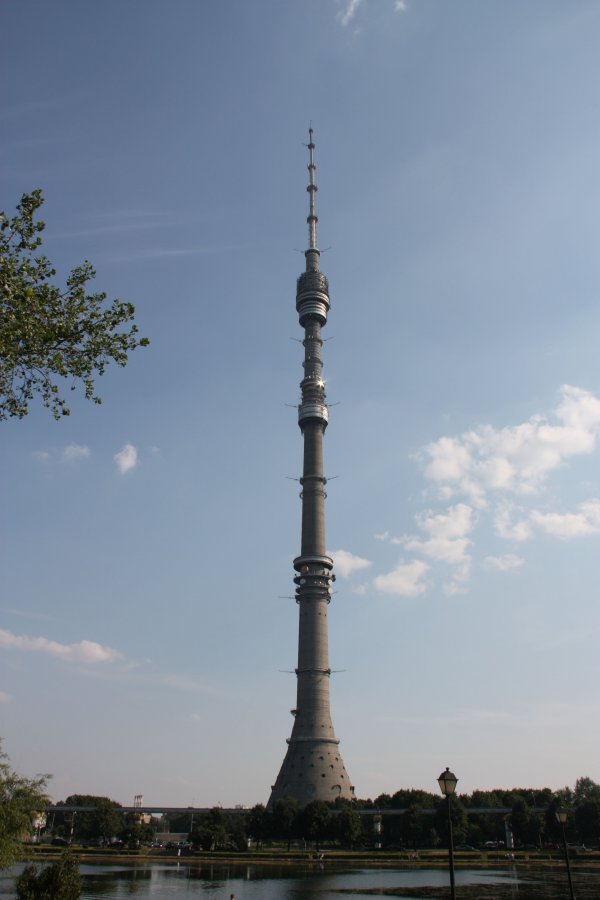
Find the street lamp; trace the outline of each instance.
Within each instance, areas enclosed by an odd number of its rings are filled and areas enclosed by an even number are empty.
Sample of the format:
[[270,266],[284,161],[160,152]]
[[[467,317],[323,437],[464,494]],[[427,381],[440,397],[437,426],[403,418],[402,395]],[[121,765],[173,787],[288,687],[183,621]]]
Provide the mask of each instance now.
[[561,827],[563,847],[567,870],[569,887],[571,900],[575,900],[572,881],[569,856],[566,838],[565,827],[568,816],[567,810],[559,807],[555,812],[556,820]]
[[450,890],[452,900],[456,900],[454,869],[453,841],[450,802],[450,798],[455,792],[458,779],[447,767],[438,778],[438,783],[442,794],[446,797],[448,824],[448,842],[449,860]]

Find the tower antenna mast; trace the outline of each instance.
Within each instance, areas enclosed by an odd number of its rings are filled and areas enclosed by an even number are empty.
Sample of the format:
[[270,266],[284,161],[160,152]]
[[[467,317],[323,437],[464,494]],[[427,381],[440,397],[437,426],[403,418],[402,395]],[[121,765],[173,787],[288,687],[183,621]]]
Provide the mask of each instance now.
[[300,325],[304,330],[304,375],[300,384],[301,401],[298,407],[298,423],[303,436],[304,448],[301,500],[302,504],[301,553],[294,560],[295,597],[299,608],[299,626],[296,706],[292,711],[294,723],[283,763],[272,790],[268,805],[272,807],[277,800],[292,796],[303,806],[312,800],[335,801],[338,797],[352,799],[354,792],[341,757],[331,718],[329,689],[331,672],[328,647],[328,606],[332,597],[333,559],[327,555],[325,532],[325,479],[323,463],[323,439],[329,417],[323,373],[321,329],[326,325],[330,304],[328,279],[319,269],[320,252],[317,243],[316,191],[313,128],[309,127],[309,184],[308,246],[305,251],[306,268],[297,280],[296,305]]

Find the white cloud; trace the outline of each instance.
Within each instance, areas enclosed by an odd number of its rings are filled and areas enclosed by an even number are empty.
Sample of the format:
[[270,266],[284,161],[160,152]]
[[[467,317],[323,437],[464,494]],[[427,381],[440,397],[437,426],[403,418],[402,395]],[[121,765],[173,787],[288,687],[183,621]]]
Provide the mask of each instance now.
[[53,448],[52,451],[42,450],[38,450],[32,451],[31,456],[38,461],[45,462],[51,458],[55,459],[59,459],[67,463],[71,463],[88,457],[92,454],[90,448],[84,445],[79,445],[75,443],[71,443],[61,449]]
[[346,0],[344,7],[338,14],[338,19],[343,27],[346,27],[354,17],[357,9],[362,0]]
[[453,540],[446,538],[433,538],[424,541],[416,537],[411,537],[404,540],[404,545],[407,550],[420,553],[428,557],[433,560],[444,562],[451,565],[462,565],[471,559],[465,554],[472,542],[465,538]]
[[12,698],[7,692],[0,690],[0,703],[7,703],[11,702]]
[[111,648],[102,646],[98,643],[85,640],[72,644],[64,644],[42,637],[32,637],[17,635],[5,630],[0,629],[0,647],[35,652],[42,652],[66,661],[92,664],[113,661],[120,657],[119,653]]
[[485,425],[456,437],[445,436],[425,447],[423,453],[425,461],[424,476],[438,485],[444,498],[458,494],[466,495],[478,507],[485,507],[487,493],[491,491],[505,491],[520,494],[530,494],[537,491],[549,473],[564,465],[573,456],[592,453],[595,448],[600,427],[600,399],[587,390],[565,384],[561,389],[561,400],[553,413],[554,423],[541,415],[534,415],[528,421],[499,429]]
[[[600,398],[580,387],[564,385],[559,389],[559,401],[549,414],[534,414],[526,421],[498,428],[484,423],[459,435],[445,435],[424,447],[417,457],[422,463],[424,476],[442,500],[455,502],[443,508],[426,510],[416,515],[417,533],[391,537],[388,531],[375,535],[375,539],[402,546],[406,552],[424,559],[415,570],[414,563],[402,563],[394,571],[376,578],[373,583],[379,590],[408,595],[422,593],[432,585],[438,564],[444,565],[449,580],[441,586],[446,594],[464,593],[471,574],[476,545],[474,535],[477,526],[491,524],[497,537],[517,545],[545,534],[564,539],[600,534],[600,499],[589,499],[567,513],[540,507],[539,498],[550,476],[580,456],[592,454],[598,447],[600,432]],[[486,548],[489,555],[484,557],[482,568],[487,571],[504,572],[521,568],[525,561],[515,553],[494,553],[494,548]]]
[[579,504],[577,513],[545,513],[535,510],[531,514],[531,521],[548,534],[564,539],[600,533],[600,500],[592,499]]
[[335,571],[343,578],[349,578],[354,572],[364,570],[372,565],[371,561],[360,557],[351,553],[350,551],[341,550],[332,551],[330,554],[334,560]]
[[62,457],[64,461],[69,462],[77,461],[78,460],[89,457],[91,452],[89,447],[75,444],[76,443],[71,443],[64,448],[62,452]]
[[484,565],[488,570],[504,572],[521,567],[524,563],[524,559],[515,554],[507,554],[500,556],[487,556],[484,561]]
[[459,440],[449,437],[443,437],[425,447],[425,453],[429,456],[430,460],[425,470],[425,477],[438,482],[457,481],[464,479],[472,462],[470,452]]
[[468,579],[468,574],[466,578],[460,578],[456,577],[449,582],[443,585],[443,591],[448,596],[454,596],[468,593],[468,590],[464,582]]
[[459,503],[450,507],[443,513],[434,513],[430,510],[415,517],[420,528],[430,534],[433,538],[444,539],[451,539],[463,537],[470,533],[473,527],[473,508],[463,503]]
[[416,596],[424,593],[427,585],[422,580],[430,569],[429,565],[421,560],[414,560],[410,563],[400,562],[392,572],[374,578],[374,585],[380,592],[404,596]]
[[[522,542],[531,538],[533,534],[533,531],[530,523],[526,518],[522,518],[515,522],[512,521],[513,508],[510,504],[506,503],[500,506],[495,513],[494,522],[494,527],[497,534],[503,539]],[[523,515],[523,511],[519,507],[519,514]]]
[[[359,6],[363,0],[337,0],[338,5],[343,7],[337,14],[338,20],[344,28],[349,24],[354,17]],[[408,0],[393,0],[395,12],[403,12],[407,10],[408,6]]]
[[120,451],[114,455],[114,460],[121,474],[124,474],[130,471],[136,467],[138,463],[138,450],[130,443],[126,443]]
[[417,525],[429,536],[425,539],[412,535],[399,539],[393,539],[393,543],[401,543],[409,552],[422,554],[432,561],[441,562],[454,567],[452,581],[443,587],[447,594],[463,593],[465,589],[464,585],[470,577],[472,559],[468,552],[472,542],[467,536],[474,527],[473,508],[463,503],[448,507],[444,512],[435,513],[430,510],[416,516]]
[[516,514],[521,517],[513,521],[514,509],[510,504],[502,504],[495,513],[494,526],[497,534],[507,540],[520,542],[533,538],[536,528],[549,535],[566,539],[600,533],[600,499],[590,499],[579,504],[576,512],[563,513],[542,511],[534,509],[527,512],[520,506]]

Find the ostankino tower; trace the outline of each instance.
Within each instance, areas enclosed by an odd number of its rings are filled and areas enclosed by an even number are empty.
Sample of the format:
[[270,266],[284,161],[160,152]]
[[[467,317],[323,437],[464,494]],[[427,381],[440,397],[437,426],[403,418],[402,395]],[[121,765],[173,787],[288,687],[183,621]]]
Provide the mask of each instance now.
[[295,718],[287,752],[269,800],[269,808],[279,799],[292,796],[303,806],[315,799],[332,802],[338,797],[352,799],[354,791],[342,760],[331,720],[329,688],[331,672],[328,655],[328,607],[332,595],[333,561],[326,553],[324,504],[326,479],[323,468],[323,438],[328,420],[323,373],[321,329],[325,326],[330,306],[328,279],[319,269],[320,252],[317,246],[317,216],[315,210],[316,193],[313,133],[312,127],[309,131],[309,184],[308,247],[305,252],[306,269],[297,280],[296,307],[304,334],[304,376],[301,382],[301,402],[298,408],[298,420],[304,441],[303,473],[301,478],[302,520],[301,553],[294,561],[296,598],[299,608],[299,629],[296,708],[292,712]]

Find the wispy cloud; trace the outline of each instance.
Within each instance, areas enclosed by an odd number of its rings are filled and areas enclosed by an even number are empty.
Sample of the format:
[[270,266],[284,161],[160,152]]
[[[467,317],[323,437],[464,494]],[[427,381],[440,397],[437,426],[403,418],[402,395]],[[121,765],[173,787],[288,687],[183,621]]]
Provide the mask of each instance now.
[[342,27],[346,27],[354,17],[359,6],[362,0],[346,0],[342,9],[338,12],[337,17]]
[[114,455],[114,460],[120,473],[125,474],[137,467],[138,461],[138,452],[135,446],[130,443],[126,443],[120,451]]
[[507,725],[511,724],[515,725],[519,723],[521,717],[512,712],[498,709],[473,708],[473,709],[458,708],[455,712],[450,713],[446,715],[442,714],[437,721],[456,725],[481,724],[485,726],[492,726],[497,725],[505,727]]
[[224,253],[232,248],[224,247],[195,246],[187,248],[175,247],[171,248],[163,247],[147,247],[136,250],[132,250],[122,254],[111,254],[106,257],[106,261],[112,263],[126,263],[141,260],[148,260],[170,258],[195,257]]
[[55,239],[69,239],[92,236],[128,234],[139,232],[176,227],[182,224],[181,217],[165,210],[132,208],[118,209],[111,208],[104,211],[89,214],[74,227],[63,231],[53,231],[48,234],[48,238]]
[[359,556],[355,555],[348,551],[340,549],[331,552],[336,572],[343,578],[349,578],[354,572],[361,571],[371,566],[372,562]]
[[2,613],[32,620],[48,621],[55,622],[59,621],[56,617],[43,613],[35,612],[7,607],[4,607],[0,609]]
[[7,703],[11,702],[12,698],[7,692],[0,690],[0,703]]
[[[347,27],[355,17],[357,11],[363,0],[337,0],[339,9],[337,14],[337,18],[342,27]],[[408,4],[407,0],[393,0],[393,9],[397,12],[404,12],[408,9]]]
[[68,662],[97,664],[96,663],[111,662],[119,658],[120,654],[115,650],[92,641],[85,640],[71,644],[65,644],[42,637],[31,637],[23,635],[16,635],[8,631],[0,629],[0,647],[23,651],[44,653]]
[[175,675],[163,675],[161,676],[156,676],[155,682],[163,685],[167,687],[186,692],[201,694],[205,694],[214,692],[212,686],[193,678],[187,676]]
[[90,457],[91,451],[89,447],[71,443],[62,450],[62,457],[64,461],[71,462]]
[[122,683],[133,685],[140,685],[144,687],[165,688],[184,693],[202,695],[222,693],[222,688],[185,675],[162,673],[147,667],[151,665],[150,660],[146,660],[140,665],[129,661],[124,664],[101,669],[97,668],[84,670],[87,676],[98,680]]
[[67,463],[70,463],[87,458],[91,455],[91,451],[88,446],[72,443],[60,449],[55,448],[50,450],[35,450],[31,452],[31,457],[38,462],[46,462],[52,458],[60,460]]
[[525,562],[523,558],[515,554],[506,554],[499,556],[487,556],[484,560],[484,566],[489,570],[503,572],[513,570],[522,566]]

